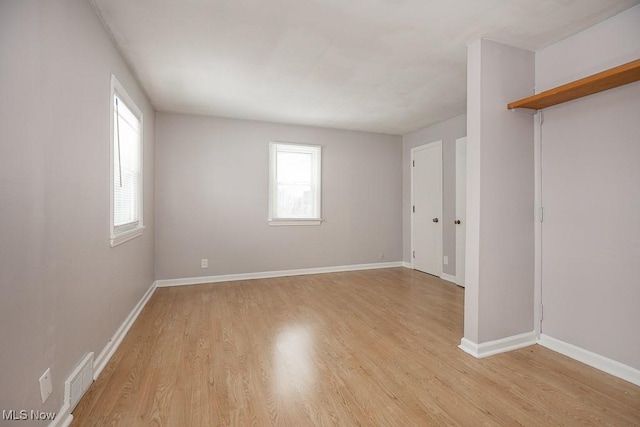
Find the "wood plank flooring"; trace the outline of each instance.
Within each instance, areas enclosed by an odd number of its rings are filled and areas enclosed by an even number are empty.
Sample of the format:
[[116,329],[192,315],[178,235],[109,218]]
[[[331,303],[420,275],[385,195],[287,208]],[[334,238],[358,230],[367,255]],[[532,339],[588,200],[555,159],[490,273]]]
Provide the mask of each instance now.
[[370,426],[451,425],[475,426],[480,425],[640,425],[640,388],[536,345],[516,351],[478,360],[457,349],[463,333],[463,289],[434,277],[404,268],[268,279],[157,289],[105,369],[74,411],[74,426],[115,425],[129,426],[306,425]]

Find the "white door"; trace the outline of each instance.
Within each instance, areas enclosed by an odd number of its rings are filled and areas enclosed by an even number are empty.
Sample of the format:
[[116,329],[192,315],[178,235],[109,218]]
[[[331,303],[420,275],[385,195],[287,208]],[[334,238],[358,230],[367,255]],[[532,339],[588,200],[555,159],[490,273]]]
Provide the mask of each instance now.
[[466,229],[466,184],[467,158],[466,154],[467,150],[467,137],[456,139],[456,216],[455,220],[456,234],[456,283],[464,288],[465,285],[465,251]]
[[411,149],[412,159],[412,214],[412,252],[413,268],[433,275],[440,276],[442,272],[442,141],[439,141]]

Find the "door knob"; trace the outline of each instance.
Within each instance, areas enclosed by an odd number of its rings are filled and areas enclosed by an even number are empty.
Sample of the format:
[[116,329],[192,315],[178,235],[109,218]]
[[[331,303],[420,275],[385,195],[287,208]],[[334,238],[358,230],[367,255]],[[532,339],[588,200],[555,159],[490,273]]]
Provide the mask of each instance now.
[[453,222],[457,225],[461,224],[461,221],[460,220],[456,220]]
[[439,222],[439,219],[438,218],[434,218],[431,220],[435,223]]

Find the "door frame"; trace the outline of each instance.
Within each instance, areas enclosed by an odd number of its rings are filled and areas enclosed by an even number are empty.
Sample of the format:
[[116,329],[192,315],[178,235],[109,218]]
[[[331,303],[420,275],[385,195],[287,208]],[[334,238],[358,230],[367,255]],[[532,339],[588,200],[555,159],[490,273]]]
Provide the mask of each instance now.
[[542,130],[544,119],[543,110],[538,110],[534,117],[534,207],[535,211],[534,216],[534,297],[534,333],[539,341],[543,326],[543,282],[542,278],[543,268],[542,261],[543,239],[543,213],[542,209],[543,195],[543,147]]
[[[466,281],[466,219],[466,192],[467,182],[466,184],[467,170],[466,166],[467,164],[467,136],[455,139],[455,162],[456,172],[455,219],[460,220],[459,214],[460,214],[458,203],[459,199],[459,185],[464,186],[464,218],[462,226],[464,227],[465,232],[463,237],[464,245],[463,249],[458,247],[459,239],[458,240],[459,226],[456,224],[455,233],[455,237],[456,243],[455,247],[456,255],[456,284],[464,288]],[[459,148],[464,142],[464,169],[464,179],[460,180],[460,169]],[[463,278],[460,274],[461,270],[464,271]]]
[[414,169],[413,164],[415,152],[438,146],[441,146],[440,166],[441,199],[439,215],[442,221],[441,234],[440,248],[439,273],[436,277],[441,277],[443,273],[443,257],[444,235],[444,221],[443,214],[444,192],[443,149],[443,140],[439,140],[411,148],[410,162],[409,166],[411,171],[410,176],[410,205],[409,209],[410,215],[410,235],[411,245],[410,250],[411,264],[411,268],[415,270],[413,253],[414,249],[414,215],[413,211],[414,199]]

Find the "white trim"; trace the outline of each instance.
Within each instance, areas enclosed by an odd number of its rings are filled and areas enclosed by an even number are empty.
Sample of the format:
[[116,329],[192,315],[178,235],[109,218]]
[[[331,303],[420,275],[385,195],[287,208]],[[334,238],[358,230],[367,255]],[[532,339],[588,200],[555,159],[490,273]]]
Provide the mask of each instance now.
[[322,219],[286,219],[288,220],[280,219],[270,220],[267,223],[271,226],[316,226],[322,224]]
[[[316,145],[273,141],[269,143],[269,189],[268,212],[268,224],[278,226],[297,226],[320,225],[322,222],[322,145]],[[276,187],[277,159],[277,154],[280,149],[297,152],[311,154],[315,160],[312,165],[312,174],[314,178],[312,182],[312,187],[315,185],[314,193],[316,210],[313,218],[279,218],[275,216],[277,194]]]
[[459,348],[465,352],[477,358],[478,358],[478,345],[468,339],[463,337],[459,346],[457,347]]
[[404,261],[402,261],[402,265],[401,266],[405,268],[412,269],[413,269],[412,263]]
[[453,282],[451,283],[457,284],[457,280],[456,276],[450,275],[445,273],[441,273],[440,278],[446,281]]
[[117,349],[130,328],[156,289],[156,282],[153,282],[137,304],[129,314],[122,324],[97,357],[94,362],[94,373],[93,377],[95,381]]
[[414,200],[414,169],[413,164],[415,152],[437,146],[440,146],[441,150],[440,166],[441,200],[439,216],[442,222],[441,233],[441,241],[439,270],[436,275],[440,276],[443,270],[442,259],[444,240],[444,220],[443,216],[444,202],[444,164],[442,156],[443,156],[443,140],[439,140],[411,148],[410,153],[410,210],[410,245],[411,268],[414,269],[414,259],[413,255],[414,249],[413,233],[414,227],[414,214],[413,210]]
[[68,403],[65,403],[58,412],[54,420],[50,423],[48,427],[66,427],[70,426],[73,420],[73,416],[70,411],[70,407]]
[[155,285],[158,287],[165,287],[189,285],[213,283],[246,280],[259,279],[280,277],[341,272],[388,268],[403,267],[403,262],[393,262],[362,264],[312,268],[274,271],[234,274],[172,279],[156,280]]
[[535,217],[534,226],[534,308],[533,312],[534,330],[539,340],[542,328],[542,232],[543,226],[541,214],[542,202],[542,185],[543,181],[542,156],[542,135],[543,111],[540,109],[534,119],[534,219]]
[[[105,347],[94,361],[93,368],[93,380],[96,380],[120,344],[126,334],[148,301],[156,288],[156,282],[153,282],[149,288],[124,321],[114,335],[109,341]],[[65,389],[65,402],[54,419],[49,425],[49,427],[68,427],[73,422],[73,416],[71,413],[71,408],[68,397],[68,391]]]
[[[465,287],[466,233],[466,196],[467,154],[467,136],[455,139],[455,187],[456,191],[455,196],[455,218],[454,223],[456,267],[455,276],[456,274],[456,283],[458,286]],[[460,224],[455,223],[460,220]]]
[[[110,234],[110,246],[114,247],[139,236],[143,234],[144,226],[144,185],[143,181],[144,173],[144,119],[143,114],[133,99],[119,82],[115,76],[111,73],[110,86],[109,107],[110,115],[110,141],[109,170],[110,212],[109,216],[110,220],[109,226]],[[139,186],[138,205],[139,218],[136,226],[134,229],[116,233],[114,223],[114,133],[114,121],[113,123],[114,112],[113,99],[116,94],[125,103],[127,108],[139,119],[140,123],[139,138],[140,138],[139,179]]]
[[542,346],[600,370],[634,384],[640,386],[640,370],[598,354],[542,333],[538,342]]
[[143,234],[144,226],[139,226],[135,228],[115,235],[110,235],[110,242],[112,248],[120,244],[124,243],[137,237]]
[[537,343],[535,331],[529,332],[508,337],[479,344],[473,342],[465,338],[462,338],[459,348],[469,354],[477,358],[482,358],[497,354],[506,352],[529,346]]

